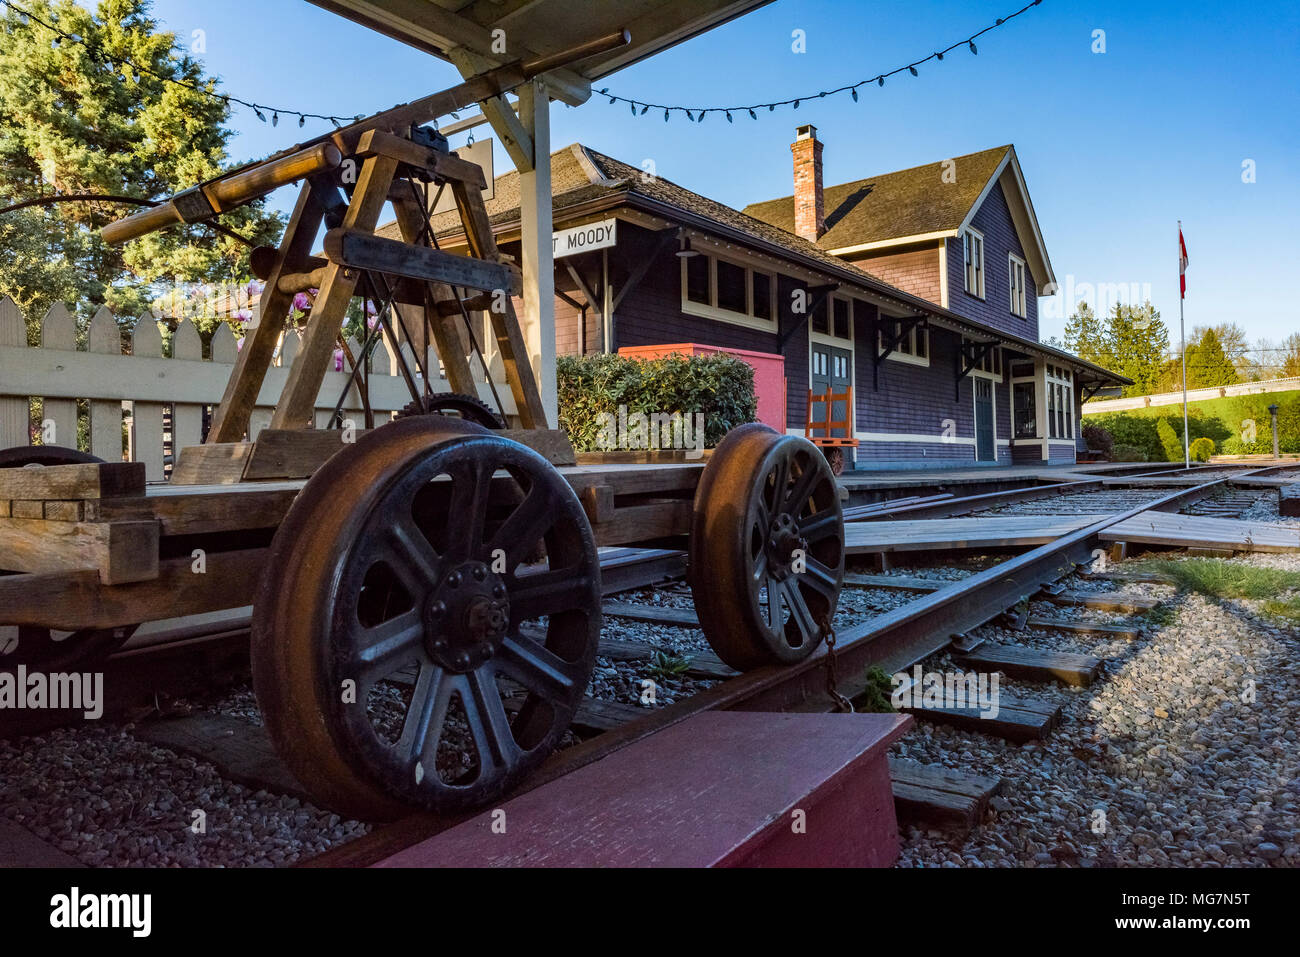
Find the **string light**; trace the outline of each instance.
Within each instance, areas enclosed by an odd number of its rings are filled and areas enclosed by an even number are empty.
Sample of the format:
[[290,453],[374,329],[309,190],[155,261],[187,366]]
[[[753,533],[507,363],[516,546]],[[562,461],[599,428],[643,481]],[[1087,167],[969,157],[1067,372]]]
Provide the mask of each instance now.
[[[868,79],[815,94],[820,98],[848,92],[857,103],[859,87],[875,82],[879,87],[884,87],[886,78],[905,72],[915,77],[920,76],[917,67],[931,60],[942,61],[945,54],[965,46],[974,55],[979,54],[975,40],[985,34],[1002,26],[1041,3],[1041,0],[1033,0],[1020,9],[1006,16],[997,18],[996,22],[973,34],[921,59]],[[730,121],[732,112],[748,112],[752,119],[757,119],[756,111],[765,107],[771,112],[779,106],[797,109],[803,101],[811,98],[810,94],[767,103],[744,105],[699,107],[634,101],[610,92],[608,88],[602,88],[597,93],[608,98],[610,104],[627,103],[633,107],[633,114],[637,114],[636,105],[642,105],[641,115],[651,108],[664,111],[664,120],[668,120],[673,112],[683,113],[689,121],[702,122],[707,112],[724,113]]]
[[242,106],[252,110],[257,118],[263,122],[267,122],[266,111],[272,114],[272,125],[277,125],[279,114],[299,117],[299,127],[304,126],[307,118],[333,122],[336,127],[341,125],[339,121],[353,121],[348,117],[327,115],[275,107],[248,101],[232,95],[218,92],[197,84],[161,74],[150,68],[121,57],[110,57],[101,53],[92,42],[64,30],[7,0],[0,0],[0,4],[14,12],[24,24],[33,22],[55,33],[53,45],[57,47],[64,41],[81,46],[91,61],[106,65],[112,73],[129,82],[125,74],[128,69],[137,75],[144,74],[226,103]]

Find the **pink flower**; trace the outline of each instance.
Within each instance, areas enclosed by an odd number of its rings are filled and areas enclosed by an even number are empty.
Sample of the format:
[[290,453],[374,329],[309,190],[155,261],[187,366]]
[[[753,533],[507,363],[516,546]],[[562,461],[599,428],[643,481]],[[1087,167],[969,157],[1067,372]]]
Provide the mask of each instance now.
[[233,314],[233,318],[241,322],[247,322],[253,318],[251,310],[242,307]]
[[344,356],[343,349],[339,348],[333,352],[334,360],[334,371],[339,372],[343,372]]
[[236,345],[237,351],[242,350],[242,345],[244,341],[244,337],[240,337],[240,338],[236,340]]
[[367,319],[367,328],[373,330],[379,322],[377,316],[372,316]]
[[295,310],[304,311],[310,310],[312,306],[312,300],[307,293],[301,292],[295,295],[293,301],[293,307]]

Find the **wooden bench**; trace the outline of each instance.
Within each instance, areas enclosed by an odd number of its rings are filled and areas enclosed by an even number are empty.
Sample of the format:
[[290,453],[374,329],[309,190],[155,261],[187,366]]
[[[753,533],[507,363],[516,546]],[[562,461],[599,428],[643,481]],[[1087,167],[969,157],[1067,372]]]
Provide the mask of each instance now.
[[380,862],[380,867],[643,866],[686,867],[743,866],[890,866],[898,855],[898,837],[887,750],[912,725],[909,717],[890,714],[803,714],[718,711],[698,714],[576,771],[519,796]]

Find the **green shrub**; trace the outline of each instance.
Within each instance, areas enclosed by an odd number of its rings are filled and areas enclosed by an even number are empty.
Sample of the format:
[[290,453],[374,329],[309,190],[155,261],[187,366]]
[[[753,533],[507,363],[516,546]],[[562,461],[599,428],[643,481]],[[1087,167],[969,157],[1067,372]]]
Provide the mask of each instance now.
[[1110,458],[1115,444],[1115,440],[1111,432],[1102,426],[1090,423],[1084,423],[1081,430],[1088,449],[1100,452]]
[[621,406],[626,416],[681,413],[684,417],[704,414],[705,447],[714,447],[731,428],[756,419],[756,401],[753,368],[739,358],[722,352],[688,357],[676,354],[656,359],[641,359],[617,355],[563,356],[557,358],[558,398],[561,425],[578,451],[605,450],[604,430],[610,416],[619,418]]
[[1150,460],[1145,451],[1141,448],[1135,446],[1115,444],[1111,456],[1112,461],[1119,462],[1145,462]]
[[1157,433],[1161,447],[1163,460],[1171,462],[1184,460],[1184,450],[1182,441],[1168,419],[1163,418],[1158,421],[1157,428]]
[[1215,445],[1213,440],[1207,437],[1201,437],[1196,439],[1191,443],[1190,450],[1190,456],[1193,461],[1200,462],[1208,462],[1211,456],[1215,454]]

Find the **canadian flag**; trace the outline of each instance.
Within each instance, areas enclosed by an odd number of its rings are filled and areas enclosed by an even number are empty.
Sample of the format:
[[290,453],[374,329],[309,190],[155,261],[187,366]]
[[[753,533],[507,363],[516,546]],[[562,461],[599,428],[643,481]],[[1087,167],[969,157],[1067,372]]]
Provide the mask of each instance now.
[[1188,264],[1188,256],[1183,235],[1180,226],[1179,231],[1179,261],[1180,283],[1180,298],[1185,298],[1186,286],[1185,272]]

